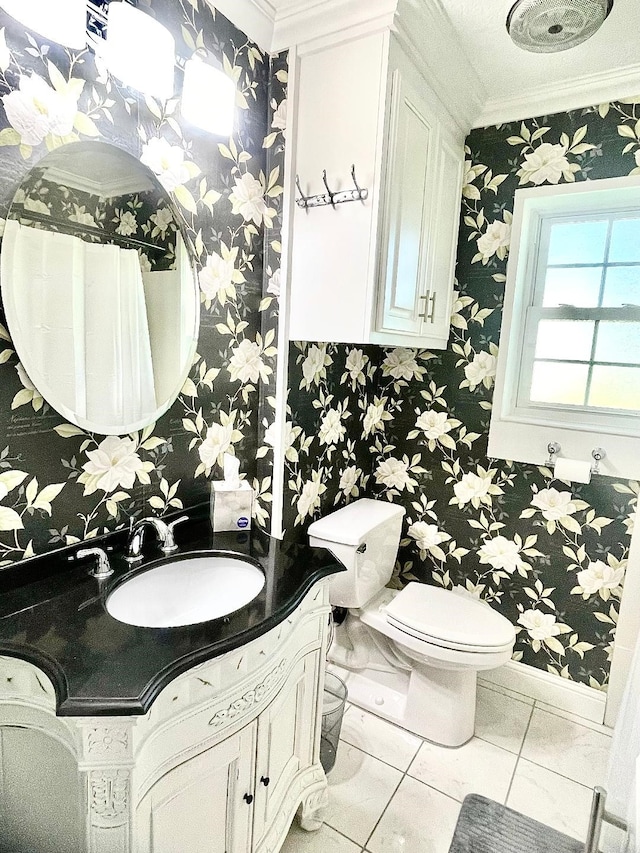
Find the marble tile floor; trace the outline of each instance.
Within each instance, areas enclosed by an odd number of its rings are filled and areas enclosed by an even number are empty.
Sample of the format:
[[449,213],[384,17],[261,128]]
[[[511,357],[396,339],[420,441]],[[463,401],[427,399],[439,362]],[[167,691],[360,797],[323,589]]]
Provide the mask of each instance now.
[[475,737],[457,751],[438,747],[352,705],[345,712],[336,766],[329,775],[330,804],[323,829],[313,833],[303,832],[294,821],[282,853],[447,853],[462,802],[467,793],[477,793],[489,797],[578,839],[584,840],[594,784],[604,784],[611,730],[502,689],[479,686]]

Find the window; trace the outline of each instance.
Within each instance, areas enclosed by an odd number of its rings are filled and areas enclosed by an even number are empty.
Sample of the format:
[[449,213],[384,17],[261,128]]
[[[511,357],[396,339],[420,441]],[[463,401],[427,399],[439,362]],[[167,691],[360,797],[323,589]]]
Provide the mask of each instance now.
[[517,191],[516,196],[496,385],[489,444],[489,455],[541,464],[547,456],[546,445],[553,440],[561,444],[564,456],[588,459],[594,446],[604,446],[609,460],[608,473],[618,476],[639,476],[630,472],[623,455],[632,452],[640,456],[640,305],[640,184],[634,177]]

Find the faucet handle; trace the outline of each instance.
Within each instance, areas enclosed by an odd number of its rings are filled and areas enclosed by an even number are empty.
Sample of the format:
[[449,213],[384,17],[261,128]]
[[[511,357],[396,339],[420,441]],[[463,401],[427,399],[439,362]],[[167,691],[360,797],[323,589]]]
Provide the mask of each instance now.
[[108,577],[113,573],[107,553],[101,548],[96,547],[92,548],[81,549],[76,552],[75,557],[70,557],[70,559],[82,559],[88,557],[97,557],[97,564],[88,570],[89,574],[98,579],[102,579]]
[[165,553],[171,553],[178,549],[178,547],[175,543],[174,534],[174,530],[177,525],[189,520],[188,515],[184,515],[167,524],[167,532],[165,537],[165,541],[161,549]]

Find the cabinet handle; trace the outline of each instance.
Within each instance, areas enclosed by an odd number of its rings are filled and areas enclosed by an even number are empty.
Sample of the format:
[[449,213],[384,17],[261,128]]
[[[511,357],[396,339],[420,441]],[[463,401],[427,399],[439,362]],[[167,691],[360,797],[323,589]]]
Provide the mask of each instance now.
[[252,794],[248,794],[246,792],[243,798],[245,802],[249,805],[252,803],[254,798]]
[[268,777],[263,776],[260,778],[260,782],[266,787],[268,787],[270,783],[270,778]]
[[437,293],[434,291],[429,298],[428,305],[429,307],[425,318],[427,322],[433,323],[434,319],[435,311],[435,305]]

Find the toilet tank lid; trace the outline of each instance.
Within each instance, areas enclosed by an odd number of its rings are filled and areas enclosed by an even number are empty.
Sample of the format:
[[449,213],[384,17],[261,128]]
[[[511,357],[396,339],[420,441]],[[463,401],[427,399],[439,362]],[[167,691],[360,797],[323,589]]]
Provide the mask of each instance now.
[[308,535],[331,543],[347,545],[360,545],[370,531],[392,519],[404,516],[405,508],[383,501],[363,498],[323,517],[312,523],[308,529]]

